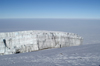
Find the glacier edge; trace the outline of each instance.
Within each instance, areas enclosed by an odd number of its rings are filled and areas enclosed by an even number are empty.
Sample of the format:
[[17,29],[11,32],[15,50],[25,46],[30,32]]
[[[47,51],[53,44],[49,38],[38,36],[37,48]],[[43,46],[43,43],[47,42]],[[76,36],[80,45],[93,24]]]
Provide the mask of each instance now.
[[29,30],[31,31],[26,31],[10,32],[0,33],[0,55],[13,54],[17,53],[21,53],[35,51],[44,49],[53,48],[58,48],[72,46],[77,46],[82,44],[82,40],[83,38],[77,35],[78,34],[64,32],[54,31],[45,31],[33,30]]

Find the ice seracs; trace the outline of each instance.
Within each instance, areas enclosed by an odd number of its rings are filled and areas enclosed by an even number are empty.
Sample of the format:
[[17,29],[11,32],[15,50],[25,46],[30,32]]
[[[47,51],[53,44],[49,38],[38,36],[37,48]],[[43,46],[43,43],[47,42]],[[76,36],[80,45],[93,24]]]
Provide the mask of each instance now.
[[34,51],[39,50],[51,48],[58,48],[70,46],[77,46],[82,44],[82,37],[78,36],[77,34],[64,32],[52,31],[42,31],[36,30],[38,31],[32,30],[28,31],[24,31],[12,32],[0,33],[0,53],[1,55],[10,54],[21,53]]

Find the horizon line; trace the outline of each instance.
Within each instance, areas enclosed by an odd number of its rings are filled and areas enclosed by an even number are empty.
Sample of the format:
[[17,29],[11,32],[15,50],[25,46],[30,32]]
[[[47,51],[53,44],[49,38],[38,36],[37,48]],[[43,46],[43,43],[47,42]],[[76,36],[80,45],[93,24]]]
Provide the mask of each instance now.
[[96,20],[100,20],[100,18],[0,18],[1,19],[89,19]]

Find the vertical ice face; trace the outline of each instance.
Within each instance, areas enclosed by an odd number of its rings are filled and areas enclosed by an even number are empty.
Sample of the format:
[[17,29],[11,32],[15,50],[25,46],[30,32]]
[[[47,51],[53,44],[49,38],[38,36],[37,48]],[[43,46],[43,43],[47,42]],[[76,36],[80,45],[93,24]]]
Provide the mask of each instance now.
[[73,33],[60,32],[54,31],[21,31],[17,32],[12,32],[4,33],[0,33],[0,53],[1,55],[8,54],[21,53],[34,51],[39,50],[51,48],[58,48],[70,46],[77,46],[82,44],[82,38],[79,36]]

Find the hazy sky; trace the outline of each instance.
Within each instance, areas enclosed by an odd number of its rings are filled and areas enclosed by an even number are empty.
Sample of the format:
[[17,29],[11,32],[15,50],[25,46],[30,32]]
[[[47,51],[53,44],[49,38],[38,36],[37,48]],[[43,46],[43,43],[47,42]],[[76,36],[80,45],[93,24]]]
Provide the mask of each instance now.
[[100,19],[100,0],[0,0],[0,18],[89,18]]
[[100,20],[94,19],[96,20],[92,19],[0,19],[0,32],[10,32],[17,31],[36,30],[41,30],[56,31],[61,31],[73,33],[77,34],[83,37],[84,39],[84,44],[87,44],[100,43]]

